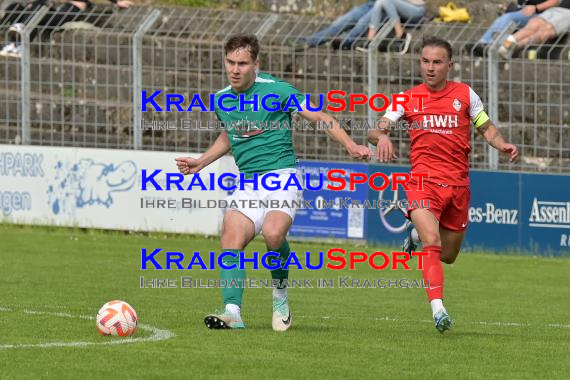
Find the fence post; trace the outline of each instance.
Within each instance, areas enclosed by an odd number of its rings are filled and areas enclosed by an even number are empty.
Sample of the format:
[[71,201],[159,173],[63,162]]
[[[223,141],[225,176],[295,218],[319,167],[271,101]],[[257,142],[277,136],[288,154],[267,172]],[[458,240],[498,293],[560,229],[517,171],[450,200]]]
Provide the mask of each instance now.
[[31,144],[31,113],[30,109],[31,87],[31,54],[30,50],[31,46],[30,36],[30,32],[37,27],[39,23],[50,9],[43,5],[34,15],[28,24],[26,24],[20,33],[22,50],[22,54],[20,63],[21,71],[21,97],[20,101],[21,109],[21,131],[21,143],[25,145]]
[[[382,40],[384,40],[393,29],[398,20],[392,17],[385,22],[368,46],[368,88],[368,97],[370,97],[378,92],[377,70],[378,64],[378,47]],[[375,112],[368,106],[368,121],[371,126],[377,118]]]
[[[488,63],[488,98],[488,114],[491,120],[495,122],[498,128],[499,118],[498,104],[499,98],[498,92],[499,82],[499,64],[498,49],[509,34],[515,30],[516,26],[517,25],[510,21],[509,25],[499,33],[497,37],[490,45],[488,49],[488,55],[487,59]],[[488,168],[494,170],[498,169],[498,151],[488,144]]]
[[279,16],[274,14],[266,18],[254,34],[256,35],[259,40],[261,40],[265,35],[278,20]]
[[141,112],[140,108],[142,103],[142,43],[144,35],[160,15],[162,13],[158,10],[154,10],[148,14],[133,36],[132,60],[133,64],[132,73],[133,89],[133,150],[142,149],[142,136],[140,127],[141,121]]

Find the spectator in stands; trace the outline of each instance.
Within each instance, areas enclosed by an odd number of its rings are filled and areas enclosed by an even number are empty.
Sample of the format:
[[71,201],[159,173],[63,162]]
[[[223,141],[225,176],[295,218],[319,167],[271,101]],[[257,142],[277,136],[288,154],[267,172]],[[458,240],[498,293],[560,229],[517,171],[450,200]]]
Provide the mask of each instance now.
[[372,10],[368,32],[368,44],[363,48],[357,48],[360,50],[367,50],[367,46],[376,34],[380,25],[382,20],[394,18],[398,20],[394,28],[394,33],[397,40],[394,45],[401,55],[407,52],[412,38],[411,34],[407,34],[401,22],[417,22],[426,15],[425,0],[376,0]]
[[467,52],[472,53],[477,56],[481,56],[485,55],[486,48],[494,39],[496,34],[500,33],[502,31],[512,22],[516,24],[517,28],[521,28],[527,25],[530,20],[535,17],[541,12],[546,10],[559,4],[559,0],[519,0],[515,3],[513,3],[508,6],[504,14],[497,18],[476,44],[467,44],[466,47]]
[[33,13],[43,5],[47,5],[47,0],[36,0],[32,1],[28,1],[21,3],[19,2],[11,3],[6,7],[4,11],[4,15],[0,21],[0,25],[10,25],[18,23],[24,23],[28,21]]
[[[32,19],[34,14],[43,6],[47,6],[48,0],[36,0],[23,3],[12,3],[6,8],[7,12],[0,22],[0,25],[10,25],[9,30],[14,36],[13,41],[9,43],[0,51],[0,55],[20,58],[22,53],[22,47],[19,41],[19,35],[27,23]],[[30,41],[34,40],[40,30],[48,30],[51,34],[54,30],[68,22],[77,21],[81,20],[84,12],[89,10],[93,7],[93,3],[88,0],[71,0],[60,5],[49,13],[39,22],[38,27],[33,30],[30,34]],[[117,8],[124,9],[130,7],[133,3],[127,0],[110,0]]]
[[509,35],[497,52],[506,59],[510,58],[514,49],[523,47],[532,44],[541,44],[546,42],[551,39],[570,31],[570,0],[555,0],[558,6],[549,8],[543,12],[544,3],[535,6],[536,12],[541,12],[537,16],[531,19],[526,26],[512,35]]
[[346,50],[350,49],[355,41],[365,33],[371,17],[371,11],[374,4],[374,0],[369,0],[365,3],[354,7],[350,11],[339,17],[328,26],[308,37],[304,38],[300,41],[295,41],[294,45],[295,51],[301,51],[310,48],[316,47],[336,38],[340,38],[340,34],[348,29],[352,28],[346,36],[339,43],[339,47]]

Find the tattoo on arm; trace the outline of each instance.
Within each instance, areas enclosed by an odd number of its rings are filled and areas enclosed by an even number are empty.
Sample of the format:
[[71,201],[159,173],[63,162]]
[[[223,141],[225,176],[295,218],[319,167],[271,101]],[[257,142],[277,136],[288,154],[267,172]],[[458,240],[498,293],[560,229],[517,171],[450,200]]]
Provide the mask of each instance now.
[[491,122],[488,122],[478,128],[478,132],[484,137],[488,144],[496,148],[504,141],[503,137],[497,127]]
[[495,129],[492,134],[489,138],[488,141],[491,146],[496,147],[497,140],[501,140],[502,138],[502,136],[499,130],[497,129]]
[[489,123],[485,123],[477,129],[479,133],[483,136],[488,129],[491,124]]

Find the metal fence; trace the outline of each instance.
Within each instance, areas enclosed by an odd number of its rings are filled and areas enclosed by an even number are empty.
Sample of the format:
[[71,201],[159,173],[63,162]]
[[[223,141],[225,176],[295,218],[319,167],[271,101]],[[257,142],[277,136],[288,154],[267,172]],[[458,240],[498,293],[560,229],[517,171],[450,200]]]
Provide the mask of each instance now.
[[[203,152],[211,145],[218,132],[201,130],[140,130],[141,120],[172,121],[187,118],[204,121],[216,119],[212,112],[140,112],[141,90],[163,92],[156,101],[164,103],[163,93],[181,93],[188,99],[196,92],[205,98],[227,85],[223,68],[222,42],[228,35],[238,32],[256,33],[262,42],[261,69],[290,82],[303,92],[313,94],[342,89],[348,93],[397,93],[420,82],[418,53],[422,35],[429,34],[447,38],[455,48],[455,65],[450,79],[468,82],[488,105],[489,112],[507,138],[521,147],[521,159],[515,164],[496,158],[476,132],[472,136],[473,153],[471,157],[473,167],[567,173],[570,168],[570,116],[567,104],[570,93],[570,47],[564,43],[526,48],[517,59],[504,60],[496,54],[497,44],[491,48],[487,57],[475,57],[467,44],[475,42],[485,31],[484,24],[442,24],[428,23],[407,28],[414,38],[409,52],[403,55],[389,51],[396,40],[385,33],[380,33],[376,42],[387,52],[370,49],[367,53],[354,50],[365,41],[359,39],[348,50],[334,49],[335,42],[302,51],[294,51],[288,43],[318,30],[333,20],[321,17],[189,8],[156,8],[135,7],[118,13],[102,7],[83,15],[74,22],[55,27],[46,26],[46,17],[55,17],[57,12],[45,9],[43,14],[36,14],[19,38],[23,47],[22,58],[0,57],[0,143]],[[295,143],[299,158],[344,161],[349,159],[341,146],[329,140],[323,131],[294,131]],[[351,119],[351,126],[379,117],[363,106],[356,111],[334,114],[336,118]],[[406,131],[392,133],[401,157],[398,163],[406,164],[409,141]],[[353,137],[358,143],[365,143],[367,130],[350,130]],[[6,45],[12,37],[7,25],[1,25],[0,38]],[[34,22],[40,32],[32,41],[28,41]]]

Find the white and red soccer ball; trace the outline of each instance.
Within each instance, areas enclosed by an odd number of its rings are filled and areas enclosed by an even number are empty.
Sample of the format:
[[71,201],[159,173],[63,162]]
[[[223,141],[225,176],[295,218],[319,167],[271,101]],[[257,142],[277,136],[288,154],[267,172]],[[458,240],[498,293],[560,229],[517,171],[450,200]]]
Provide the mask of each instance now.
[[137,324],[137,315],[133,307],[124,301],[114,300],[103,305],[97,314],[96,321],[96,325],[98,330],[101,335],[108,336],[108,335],[125,337],[132,335],[136,332]]

